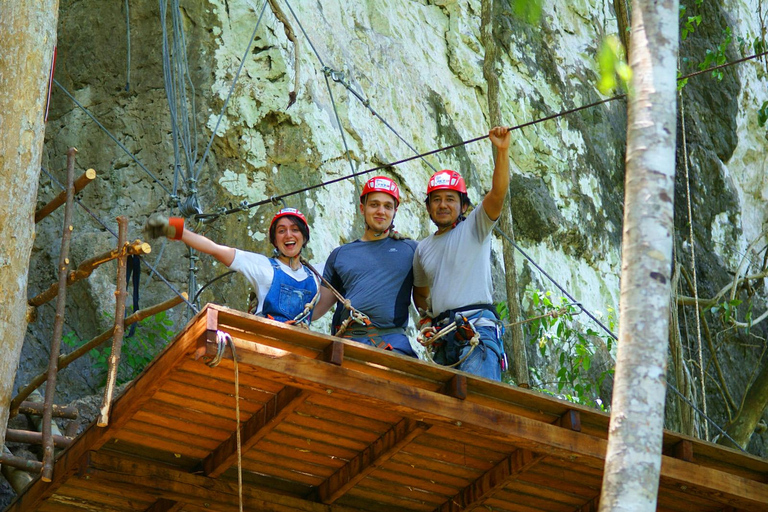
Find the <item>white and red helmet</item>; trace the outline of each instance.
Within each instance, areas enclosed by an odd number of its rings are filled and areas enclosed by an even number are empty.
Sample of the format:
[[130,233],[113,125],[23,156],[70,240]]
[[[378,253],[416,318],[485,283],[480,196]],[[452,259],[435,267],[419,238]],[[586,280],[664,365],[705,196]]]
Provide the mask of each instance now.
[[458,172],[451,170],[442,170],[433,174],[428,182],[427,195],[436,190],[453,190],[461,194],[466,194],[467,192],[465,181]]
[[270,242],[275,245],[274,238],[275,240],[275,224],[280,218],[288,216],[296,218],[301,221],[299,225],[303,234],[305,239],[304,244],[309,243],[309,229],[307,219],[302,212],[295,208],[286,207],[278,211],[274,216],[270,224],[269,232],[270,238]]
[[369,179],[363,187],[360,197],[361,204],[363,202],[363,198],[368,194],[374,192],[382,192],[390,195],[396,200],[396,206],[399,206],[400,198],[399,187],[395,181],[385,176],[377,176]]

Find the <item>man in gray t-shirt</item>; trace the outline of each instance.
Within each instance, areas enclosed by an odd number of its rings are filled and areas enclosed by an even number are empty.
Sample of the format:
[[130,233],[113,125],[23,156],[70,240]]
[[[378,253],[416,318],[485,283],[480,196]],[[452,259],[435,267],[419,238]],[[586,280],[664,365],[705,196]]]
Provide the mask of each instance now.
[[452,322],[454,313],[459,312],[469,319],[480,338],[480,344],[475,348],[456,331],[442,338],[435,352],[435,362],[447,365],[457,365],[458,369],[494,380],[501,380],[501,367],[505,359],[501,335],[502,327],[496,316],[492,301],[491,263],[491,232],[500,215],[509,184],[509,153],[510,133],[507,127],[494,127],[488,135],[497,150],[497,156],[493,174],[491,190],[465,220],[464,215],[470,205],[463,178],[455,171],[445,170],[435,173],[430,179],[427,190],[426,207],[432,221],[439,229],[419,244],[414,255],[414,301],[419,310],[430,311],[437,328]]

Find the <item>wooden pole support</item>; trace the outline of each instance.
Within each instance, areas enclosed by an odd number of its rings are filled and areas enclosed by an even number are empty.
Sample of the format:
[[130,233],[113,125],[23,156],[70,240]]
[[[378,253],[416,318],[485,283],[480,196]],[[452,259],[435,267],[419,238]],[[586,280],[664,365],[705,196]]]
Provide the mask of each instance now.
[[[105,428],[108,424],[110,411],[117,374],[124,333],[125,304],[127,295],[126,284],[127,258],[124,252],[118,259],[117,284],[115,293],[116,299],[114,322],[114,331],[112,347],[109,358],[109,365],[106,385],[97,425]],[[117,219],[119,228],[118,235],[118,248],[122,248],[127,242],[128,218],[120,215]]]
[[42,469],[43,465],[41,462],[29,460],[23,458],[5,454],[0,454],[0,464],[9,466],[29,472],[34,473],[40,473]]
[[[148,243],[137,240],[129,244],[124,245],[112,250],[89,259],[81,263],[75,271],[70,272],[67,278],[66,285],[68,286],[78,281],[89,277],[98,266],[115,259],[125,254],[130,255],[148,255],[151,251],[151,247]],[[60,284],[55,282],[48,290],[39,294],[28,301],[29,306],[37,307],[48,302],[57,295]]]
[[69,269],[69,255],[71,236],[73,230],[72,221],[74,201],[74,171],[76,150],[73,146],[67,153],[67,177],[66,200],[62,238],[59,262],[59,287],[57,298],[53,334],[51,345],[42,422],[43,465],[42,480],[50,483],[53,474],[54,454],[54,445],[53,436],[51,431],[53,402],[58,368],[58,361],[63,330],[66,302],[66,282]]
[[[14,429],[7,429],[6,442],[40,445],[45,442],[42,432]],[[52,435],[51,438],[54,445],[58,448],[66,448],[71,444],[73,440],[72,438],[56,435]]]
[[[51,201],[35,213],[35,223],[39,223],[43,219],[49,215],[59,207],[66,202],[66,190],[63,191]],[[74,181],[75,191],[75,195],[89,184],[96,178],[97,174],[93,168],[87,170]]]
[[[70,364],[90,351],[90,350],[99,346],[111,338],[114,331],[113,327],[87,342],[75,350],[67,354],[60,356],[58,365],[60,372]],[[189,297],[184,291],[181,296],[177,296],[162,303],[137,311],[125,319],[125,327],[143,320],[158,313],[172,308],[180,304]],[[43,372],[35,377],[23,388],[18,393],[11,402],[10,409],[10,417],[16,416],[20,409],[20,405],[42,384],[46,381],[47,373]]]
[[[20,413],[24,414],[41,416],[43,414],[44,406],[42,403],[29,401],[23,401],[18,409]],[[52,416],[68,419],[78,419],[78,410],[73,407],[65,407],[54,404],[52,407]]]

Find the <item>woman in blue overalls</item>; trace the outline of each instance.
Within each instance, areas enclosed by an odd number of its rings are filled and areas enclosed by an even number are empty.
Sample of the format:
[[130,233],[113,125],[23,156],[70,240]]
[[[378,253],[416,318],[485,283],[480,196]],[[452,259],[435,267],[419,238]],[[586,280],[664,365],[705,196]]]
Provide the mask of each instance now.
[[309,326],[311,313],[318,296],[318,279],[300,261],[301,251],[309,240],[309,228],[305,217],[299,210],[292,208],[283,208],[273,217],[269,230],[270,241],[275,248],[275,258],[268,258],[263,255],[218,244],[204,236],[185,229],[182,218],[167,218],[157,215],[150,217],[145,227],[145,231],[149,237],[166,236],[171,239],[180,240],[193,249],[210,255],[226,266],[243,274],[257,292],[258,304],[249,312],[282,322]]

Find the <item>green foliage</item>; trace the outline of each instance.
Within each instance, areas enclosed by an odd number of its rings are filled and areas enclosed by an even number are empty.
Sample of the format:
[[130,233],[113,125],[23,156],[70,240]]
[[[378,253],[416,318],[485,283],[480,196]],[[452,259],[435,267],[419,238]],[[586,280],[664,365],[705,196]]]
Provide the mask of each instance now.
[[[530,305],[531,315],[535,319],[526,324],[528,336],[531,344],[536,345],[541,356],[554,364],[556,368],[555,375],[556,395],[573,402],[594,407],[604,408],[603,402],[599,398],[599,389],[604,379],[613,373],[613,369],[600,371],[595,382],[591,380],[589,372],[592,367],[596,348],[595,342],[601,337],[610,352],[614,341],[613,338],[581,325],[575,320],[575,316],[580,312],[579,308],[561,297],[556,304],[551,298],[551,293],[533,289],[526,289],[526,298]],[[536,368],[531,368],[532,373],[541,384],[546,385],[540,371]],[[612,330],[614,327],[613,310],[609,309],[608,321]]]
[[509,319],[509,311],[507,303],[503,301],[494,304],[495,308],[500,320],[505,321]]
[[[703,70],[722,65],[726,63],[726,51],[732,40],[732,35],[730,27],[727,27],[723,32],[724,38],[715,50],[709,49],[706,50],[705,60],[698,65],[699,69]],[[712,71],[712,76],[718,80],[722,80],[723,76],[723,72],[722,69],[716,69]]]
[[509,0],[510,5],[516,16],[531,24],[537,23],[541,17],[543,4],[542,0]]
[[600,79],[597,85],[598,89],[602,94],[607,95],[618,87],[619,81],[624,89],[628,90],[632,72],[630,68],[624,59],[624,53],[622,45],[618,38],[614,36],[609,36],[604,39],[598,52],[598,65],[600,72]]
[[768,101],[764,101],[760,109],[758,110],[757,115],[758,124],[761,128],[765,126],[768,119]]
[[733,299],[731,300],[722,302],[710,308],[710,312],[721,319],[724,324],[730,324],[735,318],[737,307],[742,304],[742,301],[738,299]]
[[764,39],[760,36],[754,37],[750,43],[751,35],[747,34],[746,37],[737,36],[737,40],[739,44],[739,50],[742,56],[745,57],[751,53],[758,54],[765,52],[766,46]]
[[[117,381],[118,385],[133,380],[174,336],[175,332],[170,329],[173,324],[164,311],[139,323],[133,337],[124,337],[121,349]],[[111,345],[103,348],[94,348],[88,352],[93,361],[93,366],[101,376],[101,385],[105,385],[111,351]],[[63,335],[62,340],[67,346],[76,347],[82,343],[73,330]],[[104,317],[113,322],[112,315],[104,312]]]
[[690,16],[683,22],[683,26],[681,30],[681,40],[684,41],[686,40],[689,34],[694,32],[696,27],[697,27],[701,24],[702,18],[700,14],[696,16]]

